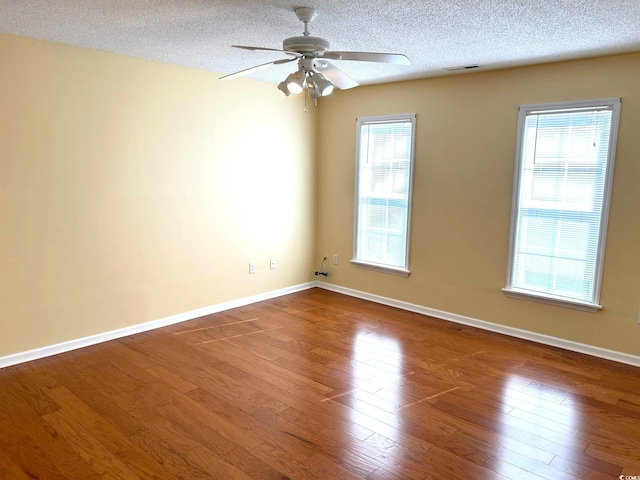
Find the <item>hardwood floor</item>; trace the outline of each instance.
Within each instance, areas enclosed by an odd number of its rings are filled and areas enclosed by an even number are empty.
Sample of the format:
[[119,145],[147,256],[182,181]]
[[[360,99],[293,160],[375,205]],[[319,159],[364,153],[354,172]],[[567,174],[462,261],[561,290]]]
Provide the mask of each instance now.
[[111,478],[134,479],[427,479],[617,479],[621,475],[640,475],[640,369],[445,322],[318,289],[314,289],[54,357],[0,370],[0,479],[78,479]]

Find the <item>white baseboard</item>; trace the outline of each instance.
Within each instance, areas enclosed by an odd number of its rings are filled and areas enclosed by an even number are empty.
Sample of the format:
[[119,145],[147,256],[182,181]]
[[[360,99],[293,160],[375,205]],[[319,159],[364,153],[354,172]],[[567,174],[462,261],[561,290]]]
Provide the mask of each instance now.
[[352,289],[318,281],[317,286],[324,289],[386,305],[421,314],[502,334],[539,343],[622,363],[640,367],[640,357],[624,353],[550,336],[481,320],[393,299]]
[[312,288],[317,285],[315,281],[238,299],[198,309],[156,320],[94,335],[53,345],[6,356],[0,358],[0,369],[6,367],[59,354],[131,335],[156,329],[208,315],[266,300]]
[[640,357],[559,338],[519,329],[418,305],[327,283],[318,281],[298,285],[230,301],[156,320],[95,335],[11,355],[0,358],[0,369],[6,367],[47,357],[143,332],[156,329],[231,309],[305,290],[316,286],[328,290],[417,313],[506,335],[618,362],[640,367]]

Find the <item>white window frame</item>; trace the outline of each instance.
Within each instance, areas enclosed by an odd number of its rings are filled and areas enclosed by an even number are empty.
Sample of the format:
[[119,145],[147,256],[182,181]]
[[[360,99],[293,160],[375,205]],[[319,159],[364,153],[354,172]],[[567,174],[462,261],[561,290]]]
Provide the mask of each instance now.
[[[356,123],[357,127],[356,134],[356,167],[355,184],[354,207],[355,212],[354,217],[353,252],[353,257],[350,262],[356,266],[372,270],[406,277],[410,276],[409,263],[410,232],[413,174],[414,167],[415,145],[416,113],[404,114],[372,116],[358,117]],[[360,177],[360,156],[361,126],[370,123],[394,123],[396,122],[406,122],[411,123],[412,132],[408,186],[408,201],[405,239],[406,243],[405,248],[405,253],[404,266],[400,267],[392,265],[370,262],[358,258],[358,232],[359,218],[358,205]]]
[[[502,290],[511,297],[534,301],[591,312],[598,312],[603,306],[599,304],[608,220],[618,133],[621,97],[592,100],[528,105],[519,106],[517,130],[516,152],[509,247],[508,266],[506,286]],[[515,257],[516,229],[518,220],[521,174],[523,166],[523,155],[526,115],[533,112],[597,108],[601,107],[607,108],[612,110],[609,139],[609,148],[606,166],[596,261],[592,297],[590,301],[586,301],[534,291],[515,288],[513,284],[513,277]]]

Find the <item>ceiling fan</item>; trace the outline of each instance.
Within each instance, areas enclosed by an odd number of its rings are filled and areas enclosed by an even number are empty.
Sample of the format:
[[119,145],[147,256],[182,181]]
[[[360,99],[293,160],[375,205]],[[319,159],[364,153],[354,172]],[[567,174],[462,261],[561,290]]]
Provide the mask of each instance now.
[[275,51],[283,53],[291,57],[277,60],[258,65],[221,77],[226,80],[246,75],[271,66],[298,61],[298,70],[292,73],[278,85],[279,91],[286,96],[293,94],[299,94],[306,90],[315,103],[319,97],[330,95],[334,88],[347,89],[359,86],[357,82],[331,63],[328,60],[345,60],[375,62],[393,64],[410,65],[410,60],[404,54],[367,52],[337,51],[331,51],[329,42],[325,38],[311,36],[308,29],[309,25],[317,16],[317,11],[309,7],[299,7],[294,9],[295,14],[304,25],[304,31],[302,36],[295,36],[284,39],[282,49],[236,45],[232,47],[255,51]]

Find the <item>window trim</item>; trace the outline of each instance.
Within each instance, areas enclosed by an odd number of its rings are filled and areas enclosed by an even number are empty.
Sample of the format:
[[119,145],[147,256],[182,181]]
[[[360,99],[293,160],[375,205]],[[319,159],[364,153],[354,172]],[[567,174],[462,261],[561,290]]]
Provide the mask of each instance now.
[[358,267],[371,270],[376,271],[392,274],[400,276],[407,277],[410,275],[411,271],[407,269],[401,268],[396,268],[391,266],[358,260],[352,259],[350,263]]
[[[518,116],[514,173],[514,185],[512,195],[512,204],[509,240],[508,265],[506,285],[502,290],[509,297],[534,301],[596,313],[603,308],[599,303],[601,288],[609,213],[617,143],[621,101],[622,97],[614,97],[602,99],[523,105],[518,108]],[[609,149],[606,164],[606,177],[604,186],[601,218],[595,269],[593,294],[591,302],[512,287],[515,247],[515,229],[518,219],[520,186],[523,151],[524,131],[527,114],[531,113],[560,110],[596,108],[606,107],[612,110],[609,140]]]
[[[356,117],[356,131],[355,154],[356,164],[354,198],[353,246],[351,264],[357,267],[390,274],[406,277],[410,276],[409,263],[412,200],[413,181],[415,157],[416,117],[416,113],[409,113],[405,114],[399,114],[367,116]],[[405,256],[404,267],[395,266],[365,261],[357,258],[358,228],[359,217],[358,206],[360,171],[359,152],[360,146],[361,126],[366,123],[393,123],[399,121],[407,121],[411,123],[412,127],[409,175],[409,182],[407,194],[408,205],[407,208],[407,218]]]

